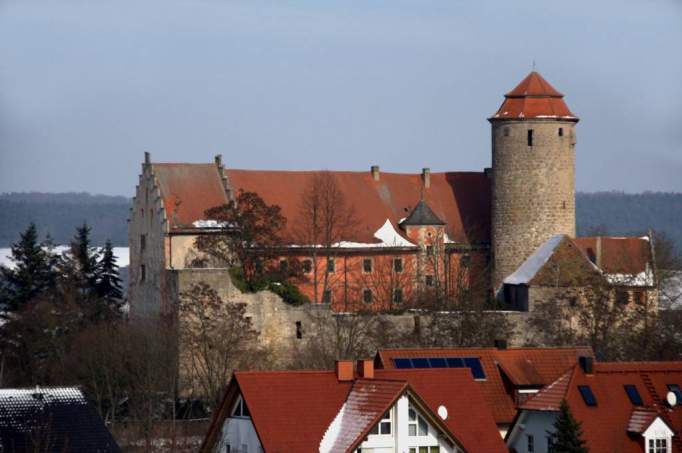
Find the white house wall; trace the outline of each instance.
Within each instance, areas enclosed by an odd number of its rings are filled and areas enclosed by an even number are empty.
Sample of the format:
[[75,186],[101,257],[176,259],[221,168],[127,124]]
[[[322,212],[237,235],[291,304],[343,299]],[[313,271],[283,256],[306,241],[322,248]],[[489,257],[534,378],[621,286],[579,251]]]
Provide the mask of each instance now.
[[552,432],[557,413],[546,411],[523,411],[519,419],[515,425],[507,441],[507,445],[510,449],[513,448],[519,453],[529,453],[528,450],[527,436],[531,434],[534,438],[534,453],[548,453],[547,432]]
[[[230,453],[262,453],[261,445],[251,419],[244,417],[228,417],[224,423],[220,440],[216,445],[213,453],[227,453],[227,444],[230,444]],[[246,445],[246,451],[243,449]]]

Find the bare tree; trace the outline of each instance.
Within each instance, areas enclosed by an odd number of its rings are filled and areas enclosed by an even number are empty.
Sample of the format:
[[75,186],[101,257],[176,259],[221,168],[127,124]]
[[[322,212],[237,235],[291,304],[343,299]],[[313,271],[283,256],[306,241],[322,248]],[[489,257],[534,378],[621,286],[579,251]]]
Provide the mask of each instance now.
[[242,303],[234,303],[222,300],[210,286],[204,283],[193,285],[181,294],[178,315],[178,326],[181,345],[180,360],[181,379],[190,387],[190,391],[205,399],[213,407],[217,407],[233,370],[246,367],[253,367],[265,360],[266,354],[257,344],[258,332],[254,329],[250,318],[246,316],[246,305]]
[[356,223],[354,208],[348,203],[339,187],[335,175],[327,170],[314,175],[303,191],[299,207],[299,215],[295,233],[296,239],[309,250],[312,266],[313,302],[318,304],[320,284],[323,293],[329,289],[334,279],[330,263],[342,241],[352,239]]

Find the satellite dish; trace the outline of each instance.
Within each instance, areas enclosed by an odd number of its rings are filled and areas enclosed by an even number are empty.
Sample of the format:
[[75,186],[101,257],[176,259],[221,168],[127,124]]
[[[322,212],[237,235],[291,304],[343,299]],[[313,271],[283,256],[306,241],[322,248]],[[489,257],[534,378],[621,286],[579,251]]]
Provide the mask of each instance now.
[[675,392],[669,391],[666,396],[666,400],[667,402],[670,407],[674,407],[678,404],[678,400],[677,396]]
[[441,419],[446,420],[448,415],[448,412],[446,407],[442,405],[440,405],[437,410],[437,412]]

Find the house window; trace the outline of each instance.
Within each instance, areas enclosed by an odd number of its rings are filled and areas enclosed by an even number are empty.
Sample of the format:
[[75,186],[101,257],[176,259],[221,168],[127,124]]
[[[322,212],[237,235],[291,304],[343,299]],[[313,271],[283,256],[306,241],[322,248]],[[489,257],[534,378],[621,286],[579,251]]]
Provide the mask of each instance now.
[[144,234],[143,233],[140,237],[140,250],[143,251],[146,249],[146,235]]
[[550,452],[553,450],[554,446],[554,436],[552,435],[550,435],[546,437],[547,445],[547,451]]
[[563,137],[563,128],[559,127],[561,128],[558,128],[558,135],[559,137]]
[[146,280],[146,267],[143,263],[141,266],[140,264],[140,281],[143,282]]
[[364,259],[363,260],[363,272],[366,273],[371,273],[373,269],[373,264],[371,259],[367,258],[366,258]]
[[535,451],[534,446],[534,436],[532,435],[528,435],[526,436],[527,440],[527,451],[528,453],[532,453]]
[[367,304],[371,304],[373,301],[373,294],[371,289],[364,289],[363,292],[363,302]]
[[400,258],[395,258],[393,261],[393,265],[394,271],[398,273],[403,272],[403,260]]
[[634,302],[640,305],[645,305],[646,303],[646,291],[638,290],[633,293]]
[[531,129],[530,128],[527,132],[527,142],[528,146],[533,146],[533,130]]
[[403,294],[402,289],[398,288],[397,288],[393,290],[393,297],[392,299],[394,304],[401,304],[403,301]]
[[647,453],[670,453],[668,446],[668,438],[648,438],[648,446]]
[[239,453],[248,453],[248,445],[246,444],[242,444],[241,447],[241,449]]
[[434,254],[434,246],[432,245],[428,245],[426,248],[426,252],[427,256],[433,256]]
[[303,261],[303,269],[305,273],[311,273],[312,271],[312,260],[308,259],[307,259]]
[[424,419],[420,416],[414,408],[410,406],[408,410],[408,436],[424,436],[428,435],[428,425]]
[[378,423],[370,430],[369,434],[378,435],[391,435],[392,431],[392,425],[391,410],[388,410],[383,416],[379,423]]
[[233,417],[250,417],[250,413],[247,406],[244,401],[242,397],[240,395],[237,402],[234,407],[232,414]]
[[328,258],[327,261],[327,272],[330,273],[334,273],[335,271],[335,262],[334,258]]
[[325,304],[330,304],[332,300],[332,291],[329,289],[325,289],[323,292],[322,302]]
[[[432,447],[425,446],[421,446],[419,447],[410,447],[408,451],[410,452],[408,453],[440,453],[440,447],[438,446],[430,446]],[[455,453],[456,452],[460,450],[454,449]]]
[[279,262],[279,272],[282,274],[286,274],[288,270],[288,261],[285,259],[281,259]]
[[425,278],[425,282],[427,286],[433,286],[434,284],[434,276],[432,275],[426,275]]
[[623,290],[617,289],[615,295],[616,303],[624,305],[628,304],[629,300],[629,295],[627,291]]
[[297,321],[295,322],[296,332],[296,338],[298,339],[302,339],[302,325],[301,321]]

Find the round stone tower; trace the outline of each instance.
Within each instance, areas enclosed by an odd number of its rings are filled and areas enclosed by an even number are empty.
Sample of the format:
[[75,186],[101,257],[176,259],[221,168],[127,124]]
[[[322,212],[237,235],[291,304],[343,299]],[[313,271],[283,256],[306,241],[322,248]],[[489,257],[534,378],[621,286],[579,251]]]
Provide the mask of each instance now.
[[493,268],[492,276],[493,290],[498,291],[506,277],[512,273],[549,238],[559,233],[575,237],[575,126],[578,121],[563,101],[563,95],[555,89],[534,70],[515,88],[507,94],[499,110],[489,119],[492,129],[492,223],[491,232]]

